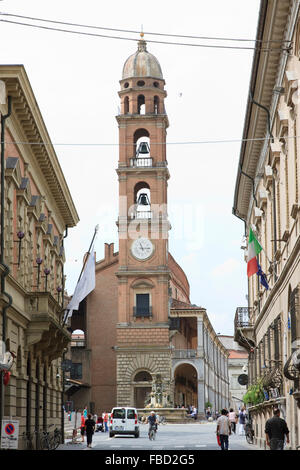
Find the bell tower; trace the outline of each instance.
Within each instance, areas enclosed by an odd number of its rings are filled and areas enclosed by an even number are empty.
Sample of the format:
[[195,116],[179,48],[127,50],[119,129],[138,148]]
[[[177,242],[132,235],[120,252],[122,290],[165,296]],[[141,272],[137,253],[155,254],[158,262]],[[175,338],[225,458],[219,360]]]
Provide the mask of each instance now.
[[166,157],[166,130],[169,124],[164,104],[166,95],[165,84],[160,65],[156,58],[148,52],[146,42],[141,34],[137,51],[127,59],[124,65],[119,94],[121,105],[120,114],[116,117],[119,128],[119,159],[117,171],[119,182],[119,217],[117,223],[119,234],[119,267],[116,273],[118,280],[118,314],[116,354],[117,358],[117,405],[143,407],[151,389],[152,382],[157,376],[162,379],[163,387],[161,398],[162,406],[170,392],[171,370],[171,352],[169,334],[169,302],[168,233],[169,227],[167,208],[167,184],[169,176]]

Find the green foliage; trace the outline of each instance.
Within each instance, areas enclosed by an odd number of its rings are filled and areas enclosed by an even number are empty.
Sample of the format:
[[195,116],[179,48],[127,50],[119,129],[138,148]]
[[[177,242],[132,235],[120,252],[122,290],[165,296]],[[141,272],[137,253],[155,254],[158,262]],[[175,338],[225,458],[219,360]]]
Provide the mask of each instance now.
[[209,408],[208,407],[212,408],[212,405],[209,401],[205,403],[205,408]]
[[262,381],[258,380],[256,384],[251,385],[247,390],[246,394],[243,396],[243,400],[246,405],[256,405],[263,402],[265,398],[263,391]]

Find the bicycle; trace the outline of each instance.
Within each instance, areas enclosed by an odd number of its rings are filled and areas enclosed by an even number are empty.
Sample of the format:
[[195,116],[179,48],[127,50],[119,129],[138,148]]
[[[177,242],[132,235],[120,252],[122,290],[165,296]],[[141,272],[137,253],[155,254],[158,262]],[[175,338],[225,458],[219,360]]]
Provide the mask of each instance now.
[[55,428],[53,436],[53,442],[52,440],[53,445],[52,450],[56,450],[58,446],[62,443],[62,435],[60,429],[56,428]]
[[24,444],[25,450],[32,450],[34,449],[33,442],[33,436],[30,432],[26,431],[22,433],[22,439]]
[[156,436],[156,426],[157,425],[153,424],[150,426],[149,433],[149,440],[155,440]]
[[[54,450],[57,448],[61,441],[60,435],[60,431],[56,428],[53,435],[50,434],[50,431],[43,430],[42,432],[42,436],[40,440],[40,450]],[[54,424],[50,424],[49,428],[53,426],[54,426]]]
[[23,432],[22,436],[23,440],[23,442],[25,445],[25,450],[35,450],[35,447],[33,443],[34,437],[35,435],[36,437],[36,449],[40,448],[39,447],[39,431],[36,430],[36,429],[32,432],[34,433],[31,433],[28,431]]

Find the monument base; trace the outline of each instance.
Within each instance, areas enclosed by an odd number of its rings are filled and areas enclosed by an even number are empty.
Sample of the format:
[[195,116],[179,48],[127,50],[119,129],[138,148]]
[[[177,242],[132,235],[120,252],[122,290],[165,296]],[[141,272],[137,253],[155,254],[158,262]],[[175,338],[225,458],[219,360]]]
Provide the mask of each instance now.
[[188,421],[189,422],[193,422],[196,420],[189,418],[188,419],[187,411],[186,409],[180,408],[144,408],[142,409],[137,409],[139,417],[143,417],[147,418],[150,414],[151,411],[154,411],[161,416],[165,417],[167,423],[180,423]]

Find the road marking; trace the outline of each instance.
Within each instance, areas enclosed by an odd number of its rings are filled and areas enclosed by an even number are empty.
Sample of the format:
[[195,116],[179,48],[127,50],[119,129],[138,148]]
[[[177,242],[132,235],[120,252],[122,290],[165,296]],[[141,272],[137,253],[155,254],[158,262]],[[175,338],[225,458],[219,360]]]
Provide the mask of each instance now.
[[207,447],[207,445],[194,445],[197,447]]

